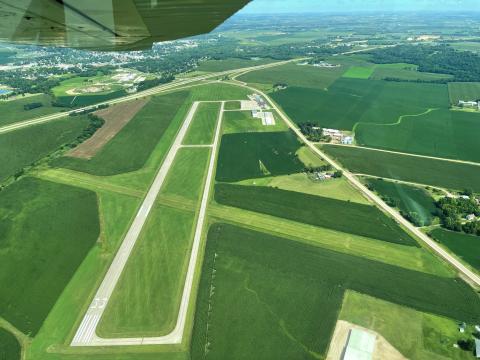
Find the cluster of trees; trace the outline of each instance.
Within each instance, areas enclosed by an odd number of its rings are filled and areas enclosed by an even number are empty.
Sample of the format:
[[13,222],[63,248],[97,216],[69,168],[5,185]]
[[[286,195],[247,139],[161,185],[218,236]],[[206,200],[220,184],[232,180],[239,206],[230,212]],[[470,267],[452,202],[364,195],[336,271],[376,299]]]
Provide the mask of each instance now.
[[61,150],[71,149],[76,147],[91,137],[92,137],[95,132],[104,125],[105,121],[101,118],[91,113],[88,116],[89,120],[89,124],[76,139],[72,142],[64,146]]
[[328,136],[324,136],[323,133],[323,128],[317,124],[308,122],[306,123],[302,123],[299,125],[301,130],[302,134],[306,136],[309,141],[315,142],[324,141],[328,142],[332,139]]
[[325,165],[317,167],[312,167],[308,166],[304,168],[304,172],[312,174],[314,173],[321,172],[325,172],[330,171],[332,170],[332,166],[328,164]]
[[451,198],[445,197],[436,202],[437,209],[437,214],[441,220],[443,226],[450,230],[480,236],[480,221],[465,221],[465,216],[472,214],[476,216],[480,216],[480,206],[477,202],[477,200],[472,197],[468,198]]
[[73,111],[69,113],[69,116],[76,116],[90,114],[99,110],[104,109],[109,107],[109,104],[103,104],[79,111]]
[[25,111],[27,111],[42,107],[44,105],[40,102],[32,102],[34,103],[30,103],[26,104],[23,106]]
[[382,64],[395,63],[406,63],[415,64],[419,66],[418,70],[422,72],[449,74],[454,76],[454,81],[471,82],[475,82],[480,81],[480,56],[470,52],[458,51],[445,43],[440,45],[402,45],[381,49],[374,50],[370,52],[373,62]]
[[168,74],[164,74],[158,78],[149,80],[145,80],[139,83],[136,90],[141,91],[146,90],[159,85],[164,84],[171,82],[175,79],[174,75],[170,73],[166,73]]

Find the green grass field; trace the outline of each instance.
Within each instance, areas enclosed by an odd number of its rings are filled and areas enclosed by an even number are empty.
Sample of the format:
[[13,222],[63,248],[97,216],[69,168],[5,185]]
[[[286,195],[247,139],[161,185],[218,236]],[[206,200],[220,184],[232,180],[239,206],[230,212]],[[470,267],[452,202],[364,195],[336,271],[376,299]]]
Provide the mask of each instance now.
[[291,87],[285,90],[275,92],[271,96],[285,111],[289,117],[298,123],[313,122],[325,127],[352,131],[357,123],[393,124],[397,122],[402,115],[414,115],[423,113],[431,108],[438,108],[447,109],[449,104],[447,86],[445,85],[379,81],[342,78],[329,87],[328,91],[298,87]]
[[[57,112],[58,112],[62,109],[51,106],[52,99],[50,96],[43,94],[32,96],[27,96],[27,97],[9,101],[0,101],[0,112],[2,115],[0,119],[0,126],[2,126],[24,120],[32,119]],[[38,103],[43,103],[42,107],[30,110],[25,110],[23,105],[34,103]]]
[[480,114],[470,112],[452,111],[444,109],[429,112],[418,116],[405,117],[396,125],[384,125],[361,123],[356,127],[355,135],[357,144],[370,147],[416,154],[462,160],[480,162],[480,147],[477,134],[480,130]]
[[461,233],[453,232],[442,229],[436,229],[431,232],[431,235],[435,240],[444,245],[459,257],[476,269],[480,271],[480,259],[478,255],[480,248],[480,237]]
[[200,86],[194,86],[189,89],[190,93],[190,101],[221,101],[246,100],[249,98],[247,96],[253,92],[248,89],[234,85],[229,84],[227,83],[222,82],[218,83],[211,83]]
[[425,360],[430,359],[444,360],[451,359],[472,359],[471,353],[456,349],[452,345],[462,338],[467,338],[458,332],[458,323],[450,319],[422,312],[351,291],[347,291],[344,298],[339,318],[375,331],[381,335],[393,346],[409,359]]
[[238,80],[249,83],[270,85],[270,87],[278,83],[283,83],[293,87],[302,87],[318,89],[323,89],[327,88],[345,72],[348,68],[343,66],[338,68],[321,68],[308,65],[303,65],[303,66],[293,63],[256,71],[248,73],[237,78]]
[[420,188],[403,184],[396,183],[388,181],[384,181],[376,179],[367,179],[367,183],[378,193],[383,197],[387,197],[395,202],[397,207],[403,212],[407,214],[412,213],[417,213],[424,226],[431,224],[437,209],[435,205],[435,201],[425,189]]
[[339,161],[352,172],[405,181],[457,190],[472,189],[477,192],[480,192],[480,166],[451,162],[447,161],[423,158],[412,156],[388,153],[362,148],[343,147],[330,145],[323,145],[321,149]]
[[217,181],[230,182],[234,182],[247,179],[289,174],[301,172],[304,166],[295,154],[301,145],[293,132],[269,132],[267,133],[249,133],[227,134],[222,137],[218,161],[218,165],[216,177]]
[[197,69],[198,71],[209,72],[218,72],[237,69],[238,68],[243,68],[261,65],[270,63],[275,61],[271,59],[261,59],[257,60],[234,58],[230,59],[222,60],[209,60],[201,63]]
[[117,90],[106,94],[90,95],[69,96],[67,95],[63,96],[59,96],[55,98],[55,103],[60,106],[67,107],[82,107],[91,105],[114,99],[127,95],[127,92],[124,90]]
[[278,116],[275,112],[273,113],[277,123],[273,126],[264,126],[259,118],[253,118],[250,111],[236,111],[234,112],[225,112],[223,119],[223,133],[227,134],[234,133],[259,132],[264,132],[287,131],[288,127]]
[[404,81],[436,81],[448,79],[452,79],[451,75],[432,73],[423,72],[419,72],[416,65],[406,64],[398,63],[400,64],[376,64],[373,74],[369,78],[373,80],[396,79]]
[[191,125],[187,133],[183,143],[187,145],[209,145],[213,143],[215,132],[217,122],[220,110],[220,103],[201,103],[198,108]]
[[161,194],[166,195],[173,195],[192,200],[198,200],[200,197],[206,171],[210,154],[210,149],[206,148],[185,148],[180,149],[172,166],[161,190]]
[[297,192],[281,190],[267,187],[245,186],[225,184],[216,184],[215,189],[215,199],[219,204],[236,207],[308,224],[394,243],[412,246],[418,246],[416,242],[393,221],[374,206],[342,201],[330,198],[315,196]]
[[344,201],[350,201],[363,204],[368,204],[368,201],[356,190],[350,185],[346,179],[335,179],[335,180],[319,182],[311,179],[304,173],[280,176],[266,178],[245,180],[237,183],[241,185],[246,185],[267,186],[284,190],[294,191],[323,197],[327,197]]
[[241,108],[241,103],[238,101],[229,101],[225,103],[225,110],[240,110]]
[[9,332],[4,329],[0,328],[0,360],[21,360],[21,347],[17,339]]
[[345,78],[362,79],[369,79],[370,77],[373,73],[375,69],[373,66],[369,67],[352,66],[341,76]]
[[22,170],[24,167],[28,166],[58,149],[62,145],[70,143],[77,138],[88,125],[89,121],[85,115],[73,118],[67,118],[39,125],[28,127],[3,134],[0,135],[0,152],[3,156],[0,168],[0,182]]
[[182,105],[188,97],[188,92],[176,92],[166,95],[153,97],[131,121],[90,160],[66,157],[61,158],[54,162],[54,166],[68,168],[74,170],[102,176],[113,175],[138,170],[143,167],[157,144],[162,137]]
[[458,105],[459,100],[468,101],[476,101],[480,99],[480,83],[467,83],[449,82],[448,87],[450,96],[450,100],[453,105]]
[[434,276],[290,241],[285,239],[224,224],[211,226],[208,238],[205,261],[202,271],[192,345],[192,358],[197,359],[240,359],[253,358],[276,359],[280,358],[299,359],[318,359],[324,357],[341,307],[345,290],[349,289],[414,309],[456,319],[463,319],[471,323],[480,320],[480,300],[473,290],[461,280]]
[[25,177],[0,193],[0,286],[2,290],[0,294],[0,315],[26,334],[36,334],[58,298],[87,254],[98,239],[100,227],[95,193],[81,189]]
[[127,265],[99,324],[98,335],[105,337],[124,337],[157,336],[166,335],[174,329],[176,323],[184,282],[185,273],[188,266],[188,261],[194,227],[194,214],[162,206],[156,205],[135,248],[128,261]]

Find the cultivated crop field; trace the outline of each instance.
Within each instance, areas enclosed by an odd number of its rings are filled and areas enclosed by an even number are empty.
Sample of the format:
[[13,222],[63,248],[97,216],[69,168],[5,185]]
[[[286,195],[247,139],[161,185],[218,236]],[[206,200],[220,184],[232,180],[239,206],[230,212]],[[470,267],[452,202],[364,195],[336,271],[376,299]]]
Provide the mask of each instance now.
[[230,182],[234,182],[247,179],[289,174],[301,172],[304,166],[296,155],[297,150],[302,146],[292,131],[287,132],[249,133],[227,134],[222,137],[218,161],[218,165],[216,177],[217,181]]
[[21,360],[21,348],[19,343],[17,339],[9,332],[4,329],[0,328],[0,359],[5,360]]
[[215,200],[220,204],[237,207],[248,210],[263,213],[304,223],[389,242],[412,246],[418,246],[416,242],[393,221],[374,206],[344,201],[295,192],[265,187],[247,186],[224,184],[217,184],[215,188]]
[[421,158],[413,156],[388,153],[362,148],[342,147],[329,145],[325,145],[321,147],[325,152],[335,158],[351,171],[355,173],[366,174],[375,176],[400,180],[458,190],[471,189],[480,193],[480,166],[465,164],[433,159]]
[[434,215],[437,210],[434,200],[426,190],[421,188],[403,184],[396,183],[389,181],[384,181],[376,179],[368,179],[367,182],[377,192],[383,197],[386,197],[390,199],[395,203],[399,210],[407,214],[412,213],[417,213],[424,225],[430,225],[434,219]]
[[117,135],[112,139],[93,157],[89,160],[67,157],[60,158],[54,164],[55,166],[68,168],[74,170],[102,176],[112,175],[139,170],[143,166],[162,137],[182,105],[188,97],[188,92],[175,92],[168,95],[153,97]]
[[99,237],[100,227],[95,193],[81,189],[25,177],[0,193],[0,286],[2,290],[0,294],[0,315],[26,334],[35,335],[66,285]]
[[343,66],[336,68],[321,68],[308,65],[300,65],[293,63],[266,69],[265,69],[248,73],[237,78],[238,80],[249,83],[258,83],[272,86],[275,84],[282,83],[294,87],[302,87],[318,89],[326,89],[347,70],[348,67]]
[[331,85],[327,91],[302,87],[293,87],[273,93],[272,97],[296,123],[313,122],[325,127],[352,131],[357,123],[392,124],[397,122],[401,116],[421,114],[432,108],[448,109],[448,93],[446,85],[378,81],[357,79],[341,78]]
[[28,166],[56,150],[61,146],[73,142],[89,124],[89,119],[85,116],[79,116],[74,119],[69,118],[58,120],[52,122],[29,127],[2,134],[0,134],[0,152],[2,155],[0,170],[0,182],[20,171],[25,167]]
[[[0,119],[0,126],[2,126],[24,120],[27,120],[58,112],[62,109],[51,106],[52,99],[50,96],[43,94],[38,94],[40,95],[28,96],[14,100],[4,101],[0,101],[0,112],[2,115]],[[42,107],[29,110],[24,110],[24,105],[30,104],[33,103],[41,103]]]
[[457,105],[460,100],[467,101],[478,101],[480,98],[480,83],[450,82],[448,85],[449,92],[452,105]]
[[[418,310],[452,318],[476,323],[480,318],[480,300],[474,291],[461,280],[434,276],[291,241],[277,237],[225,224],[215,224],[210,229],[199,292],[192,347],[192,356],[196,359],[223,359],[228,355],[229,359],[252,358],[289,358],[316,359],[324,356],[341,306],[345,290],[349,289]],[[229,327],[223,326],[228,321]]]
[[480,250],[480,237],[457,232],[453,232],[443,229],[435,229],[430,234],[435,240],[444,245],[459,257],[476,269],[480,272],[480,259],[478,255]]
[[345,78],[362,79],[369,79],[375,70],[373,66],[368,67],[352,66],[341,76]]
[[365,123],[359,123],[355,130],[357,144],[371,147],[423,155],[471,161],[480,162],[480,145],[478,141],[478,134],[480,130],[480,114],[469,112],[455,111],[441,109],[427,112],[417,116],[403,116],[398,123],[385,125]]
[[452,75],[434,73],[422,72],[417,71],[418,66],[410,64],[405,64],[399,63],[397,64],[376,64],[375,69],[373,73],[370,77],[370,79],[375,80],[394,79],[406,81],[437,81],[447,79],[451,79]]

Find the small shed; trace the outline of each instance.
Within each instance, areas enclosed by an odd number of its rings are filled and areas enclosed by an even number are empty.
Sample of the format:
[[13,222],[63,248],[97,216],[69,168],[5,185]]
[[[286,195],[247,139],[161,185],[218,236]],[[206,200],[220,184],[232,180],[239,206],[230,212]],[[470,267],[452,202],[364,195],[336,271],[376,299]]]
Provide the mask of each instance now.
[[476,338],[475,339],[475,354],[476,358],[480,359],[480,340]]

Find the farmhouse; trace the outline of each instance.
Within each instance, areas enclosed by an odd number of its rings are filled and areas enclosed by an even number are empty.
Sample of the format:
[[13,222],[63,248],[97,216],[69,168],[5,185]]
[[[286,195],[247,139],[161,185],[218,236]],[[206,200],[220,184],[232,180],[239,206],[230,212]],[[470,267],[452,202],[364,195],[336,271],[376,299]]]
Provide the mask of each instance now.
[[461,107],[467,107],[471,108],[478,107],[480,108],[480,106],[479,102],[475,101],[467,101],[459,100],[458,106]]
[[343,360],[371,360],[375,347],[376,338],[375,335],[360,329],[351,329],[350,332],[345,350]]
[[323,136],[327,137],[327,136],[331,138],[334,141],[338,142],[342,142],[344,138],[344,137],[343,133],[339,130],[335,129],[331,129],[325,128],[323,130]]
[[476,218],[475,214],[470,214],[466,216],[466,220],[469,221],[474,221]]

